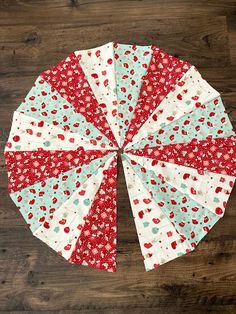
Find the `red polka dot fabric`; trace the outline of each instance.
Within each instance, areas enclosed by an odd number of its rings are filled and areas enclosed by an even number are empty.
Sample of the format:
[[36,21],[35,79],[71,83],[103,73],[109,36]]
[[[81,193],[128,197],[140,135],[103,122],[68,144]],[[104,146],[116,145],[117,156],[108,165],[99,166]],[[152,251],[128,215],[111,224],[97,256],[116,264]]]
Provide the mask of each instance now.
[[75,51],[51,68],[41,73],[24,99],[13,115],[12,126],[4,152],[8,173],[8,189],[11,197],[33,234],[70,263],[111,272],[116,272],[117,240],[117,160],[118,150],[123,149],[121,155],[130,202],[141,250],[140,259],[144,261],[145,270],[149,271],[192,251],[224,214],[230,194],[233,188],[236,174],[236,137],[219,93],[203,78],[197,69],[186,60],[181,60],[153,45],[148,46],[130,45],[111,42],[96,48]]

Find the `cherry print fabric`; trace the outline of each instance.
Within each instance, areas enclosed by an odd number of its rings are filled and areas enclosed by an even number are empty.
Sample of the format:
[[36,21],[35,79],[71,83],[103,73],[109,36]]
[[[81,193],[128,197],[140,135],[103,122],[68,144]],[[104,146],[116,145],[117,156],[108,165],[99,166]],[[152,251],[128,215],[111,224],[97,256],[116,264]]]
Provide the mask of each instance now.
[[92,174],[96,174],[99,167],[110,157],[109,154],[102,158],[98,158],[92,161],[87,166],[86,164],[81,167],[77,167],[62,173],[57,176],[49,178],[44,181],[42,181],[10,194],[11,197],[16,204],[33,233],[42,223],[46,229],[47,227],[47,220],[54,212],[58,208],[63,205],[66,201]]
[[90,211],[85,220],[85,223],[69,261],[73,263],[89,266],[89,267],[103,269],[112,272],[116,272],[116,192],[117,163],[116,158],[111,161],[109,168],[103,170],[103,180],[96,194],[93,202],[91,206]]
[[82,165],[89,164],[93,160],[97,158],[102,157],[110,151],[102,150],[85,150],[81,147],[76,150],[60,151],[48,151],[44,150],[36,151],[11,151],[4,153],[9,175],[9,193],[14,192],[36,183],[58,175],[71,169]]
[[47,150],[70,150],[75,149],[82,146],[85,149],[113,149],[113,147],[100,142],[98,138],[94,139],[90,139],[75,133],[69,131],[65,131],[60,128],[48,123],[43,120],[35,119],[29,116],[16,111],[13,116],[13,125],[11,129],[7,144],[6,145],[6,151],[17,151],[21,150],[25,151],[38,150],[42,149]]
[[61,96],[67,100],[70,104],[74,106],[76,112],[81,113],[85,117],[87,121],[93,124],[99,130],[113,143],[117,146],[114,136],[110,128],[106,118],[102,111],[101,107],[98,102],[94,95],[87,79],[84,72],[79,63],[80,57],[75,55],[75,53],[71,53],[67,58],[51,69],[44,72],[40,75],[55,89],[59,92]]
[[178,233],[169,219],[164,214],[160,206],[154,201],[150,192],[146,189],[138,175],[134,170],[127,157],[123,155],[122,159],[127,186],[132,210],[136,227],[138,231],[138,237],[146,271],[153,269],[192,250],[193,248],[183,240],[179,233]]
[[[219,219],[221,217],[216,214],[213,214],[210,210],[193,200],[191,196],[186,193],[183,193],[165,181],[164,177],[159,177],[152,171],[148,170],[134,160],[130,159],[130,164],[141,179],[144,185],[151,195],[153,200],[155,201],[166,217],[170,219],[176,230],[181,235],[182,242],[186,242],[187,245],[194,248],[199,242]],[[143,202],[149,203],[150,199],[144,199]],[[128,156],[124,157],[129,160]],[[177,244],[173,244],[174,248]]]
[[207,138],[219,138],[224,137],[226,138],[235,134],[233,130],[232,125],[226,112],[220,97],[217,98],[194,110],[191,113],[184,115],[180,118],[165,126],[159,130],[143,139],[138,143],[131,146],[130,149],[135,149],[153,147],[157,145],[164,145],[182,143],[188,143],[194,140],[203,140]]
[[120,144],[121,147],[124,146],[124,142],[126,137],[126,133],[131,119],[133,115],[133,112],[137,102],[141,86],[143,81],[143,77],[146,73],[152,56],[152,50],[151,46],[145,46],[129,45],[114,43],[114,49],[115,67],[116,77],[117,91],[118,109],[119,117],[120,135],[121,139]]
[[100,47],[95,48],[88,50],[78,51],[74,53],[80,58],[80,64],[86,76],[88,81],[99,104],[104,114],[109,122],[110,127],[114,135],[116,142],[120,144],[120,137],[119,124],[118,107],[116,91],[115,63],[113,47],[113,42],[107,44]]
[[70,263],[111,272],[116,272],[117,214],[116,198],[117,192],[117,151],[122,148],[122,160],[127,188],[142,255],[146,272],[194,250],[201,240],[224,215],[236,175],[236,136],[220,95],[201,75],[193,65],[172,56],[155,46],[128,45],[110,42],[99,47],[71,52],[69,56],[50,69],[41,73],[24,99],[13,115],[12,125],[4,153],[8,172],[8,187],[9,193],[32,233]]
[[184,143],[172,144],[164,146],[159,146],[151,148],[147,148],[142,150],[133,150],[129,152],[136,154],[143,156],[150,157],[157,160],[168,161],[175,164],[183,165],[194,168],[200,171],[208,170],[209,171],[224,174],[236,176],[236,136],[231,136],[227,138],[219,138],[197,141],[193,141],[189,143]]
[[81,140],[86,139],[90,140],[92,142],[98,142],[104,146],[110,144],[108,138],[101,132],[91,123],[87,121],[83,115],[77,112],[73,105],[71,104],[64,98],[50,85],[40,76],[39,76],[35,82],[34,85],[27,95],[22,104],[18,107],[16,111],[41,121],[41,127],[44,127],[43,122],[46,122],[51,125],[58,127],[64,131],[68,131],[79,134],[81,136]]
[[143,81],[137,104],[135,108],[134,114],[127,133],[125,141],[123,146],[125,147],[132,139],[135,134],[137,134],[138,130],[149,117],[158,106],[162,103],[163,99],[167,96],[170,91],[172,91],[178,82],[182,77],[190,68],[190,64],[167,54],[157,47],[153,46],[153,52],[150,64],[146,73],[143,77]]
[[[67,259],[69,259],[74,250],[79,252],[82,250],[77,248],[77,239],[80,239],[81,245],[86,246],[86,241],[89,240],[85,236],[86,232],[83,230],[94,230],[92,228],[94,221],[98,219],[95,213],[90,213],[95,206],[95,211],[99,210],[94,204],[93,198],[97,193],[102,194],[101,189],[102,189],[101,185],[107,177],[105,176],[108,169],[114,168],[115,157],[111,156],[106,163],[100,166],[96,174],[92,174],[67,200],[62,206],[57,209],[47,221],[47,227],[41,225],[33,234],[46,243],[61,255]],[[116,211],[112,213],[113,222],[109,216],[109,219],[105,219],[106,225],[105,231],[114,228]],[[100,247],[107,235],[102,232],[96,237],[98,237],[97,246]],[[112,233],[108,232],[108,238],[111,234],[115,238],[116,232]],[[86,227],[86,223],[91,224],[91,228]],[[101,217],[105,217],[105,212],[101,213]],[[96,241],[96,238],[91,241],[89,237],[92,244]],[[112,176],[108,181],[109,183],[112,179]],[[116,182],[114,177],[112,182]],[[103,225],[104,221],[101,221],[101,225]],[[100,210],[103,210],[102,205]],[[116,250],[114,246],[113,251]],[[104,183],[103,184],[103,190],[104,188]]]
[[[133,137],[132,142],[133,143],[139,142],[142,138],[147,136],[147,134],[151,134],[160,129],[180,118],[182,116],[205,104],[219,96],[219,93],[212,88],[205,80],[201,79],[200,73],[192,66],[183,76],[176,85],[175,89],[173,88],[152,113],[142,126],[138,133]],[[129,146],[127,144],[126,148]]]
[[[232,176],[219,174],[212,172],[204,171],[200,171],[196,168],[192,168],[178,165],[171,163],[155,160],[145,157],[136,156],[134,161],[133,159],[133,165],[136,162],[146,169],[154,172],[159,178],[163,179],[171,185],[183,193],[187,193],[194,200],[203,206],[205,206],[214,213],[219,215],[223,215],[227,201],[234,183],[234,177]],[[152,181],[153,185],[155,185],[155,181]],[[133,157],[133,155],[129,155],[127,156]]]

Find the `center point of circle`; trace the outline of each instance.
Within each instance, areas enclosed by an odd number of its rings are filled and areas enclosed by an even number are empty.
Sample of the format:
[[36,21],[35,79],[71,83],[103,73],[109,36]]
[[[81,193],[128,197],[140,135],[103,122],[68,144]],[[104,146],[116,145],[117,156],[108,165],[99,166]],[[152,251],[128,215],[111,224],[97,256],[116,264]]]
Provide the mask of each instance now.
[[120,147],[117,151],[119,155],[123,154],[123,149],[121,148]]

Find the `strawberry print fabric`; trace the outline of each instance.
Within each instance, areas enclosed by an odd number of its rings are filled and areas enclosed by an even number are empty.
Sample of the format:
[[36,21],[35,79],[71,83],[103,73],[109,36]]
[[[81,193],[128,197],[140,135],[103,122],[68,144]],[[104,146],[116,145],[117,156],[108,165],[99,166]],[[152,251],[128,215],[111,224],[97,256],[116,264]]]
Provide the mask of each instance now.
[[[161,104],[170,91],[174,90],[175,85],[178,83],[179,86],[184,86],[178,82],[182,77],[188,70],[190,66],[187,62],[177,59],[165,53],[157,47],[153,47],[153,52],[151,61],[149,65],[148,70],[143,77],[143,82],[135,109],[134,113],[133,118],[129,126],[124,145],[125,146],[131,141],[133,137],[144,123],[152,114],[155,109]],[[163,109],[159,110],[161,114]],[[170,109],[165,106],[165,109]]]
[[100,47],[88,50],[78,51],[74,53],[81,58],[80,64],[86,76],[88,81],[99,104],[105,116],[106,116],[117,143],[120,143],[119,119],[118,104],[116,90],[115,62],[113,43],[109,43]]
[[117,194],[117,151],[122,148],[122,162],[131,206],[146,272],[194,250],[199,243],[224,215],[236,175],[236,136],[219,93],[205,80],[193,65],[172,56],[155,46],[128,45],[110,42],[99,47],[72,52],[69,56],[50,69],[41,73],[24,99],[13,115],[11,131],[4,151],[8,174],[8,188],[10,195],[33,234],[70,263],[111,272],[116,272],[117,216],[116,198]]
[[136,108],[137,102],[139,96],[140,90],[143,80],[143,76],[145,75],[152,56],[152,51],[151,46],[146,46],[126,45],[122,44],[114,43],[114,51],[115,63],[117,96],[118,106],[119,120],[120,134],[121,139],[120,142],[120,146],[124,146],[124,142],[126,137],[126,133],[135,108]]

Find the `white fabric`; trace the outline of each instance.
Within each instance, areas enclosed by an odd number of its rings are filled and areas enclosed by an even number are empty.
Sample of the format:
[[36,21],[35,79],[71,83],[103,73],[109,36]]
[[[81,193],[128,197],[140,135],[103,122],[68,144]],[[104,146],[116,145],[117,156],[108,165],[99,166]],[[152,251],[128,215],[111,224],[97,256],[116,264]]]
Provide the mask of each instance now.
[[[146,122],[142,125],[137,134],[133,137],[132,141],[126,147],[126,149],[138,142],[142,139],[154,133],[165,125],[167,125],[178,119],[185,114],[190,112],[196,108],[196,103],[204,104],[214,99],[220,95],[217,91],[210,86],[201,76],[193,65],[184,75],[180,81],[176,84],[175,89],[168,94],[150,116]],[[195,98],[197,95],[198,99]]]
[[[53,213],[53,218],[49,220],[50,229],[47,229],[43,226],[39,227],[33,234],[56,251],[60,253],[65,259],[69,259],[73,251],[77,241],[80,235],[85,222],[85,218],[88,214],[94,200],[94,198],[100,186],[104,176],[103,171],[107,169],[114,157],[114,153],[109,159],[108,159],[104,165],[99,168],[97,174],[90,176],[86,182],[80,186],[80,188],[74,192],[68,200],[59,208]],[[64,228],[70,227],[70,232],[66,233]]]
[[[19,112],[15,111],[13,117],[12,126],[5,151],[15,151],[19,150],[24,151],[33,151],[37,150],[41,148],[45,150],[75,150],[81,146],[86,150],[93,149],[107,149],[112,150],[113,148],[107,145],[103,145],[98,141],[91,143],[90,139],[69,131],[65,131],[55,126],[44,121],[38,120]],[[20,140],[15,141],[15,136],[19,136]]]
[[[181,255],[186,253],[186,250],[190,250],[186,243],[181,243],[181,238],[170,221],[166,217],[156,202],[152,199],[150,194],[143,185],[141,180],[127,161],[124,154],[123,159],[123,165],[130,201],[135,223],[138,236],[146,270],[150,270],[173,259],[174,259]],[[172,248],[171,243],[176,243],[176,248]]]
[[152,170],[157,177],[161,175],[167,183],[176,188],[181,192],[187,194],[195,201],[206,208],[215,213],[217,207],[222,208],[223,212],[221,216],[223,216],[224,212],[224,204],[226,204],[230,195],[235,178],[232,176],[219,174],[212,172],[205,171],[200,173],[196,169],[189,167],[182,166],[167,162],[159,161],[158,160],[158,164],[152,165],[153,159],[141,156],[137,156],[129,154],[126,154],[133,160],[134,160],[148,170]]
[[120,143],[119,127],[116,88],[114,53],[113,48],[113,43],[111,42],[96,48],[86,50],[76,51],[75,54],[81,56],[80,64],[83,70],[96,98],[102,109],[104,114],[105,114],[110,127],[115,137],[118,144]]

